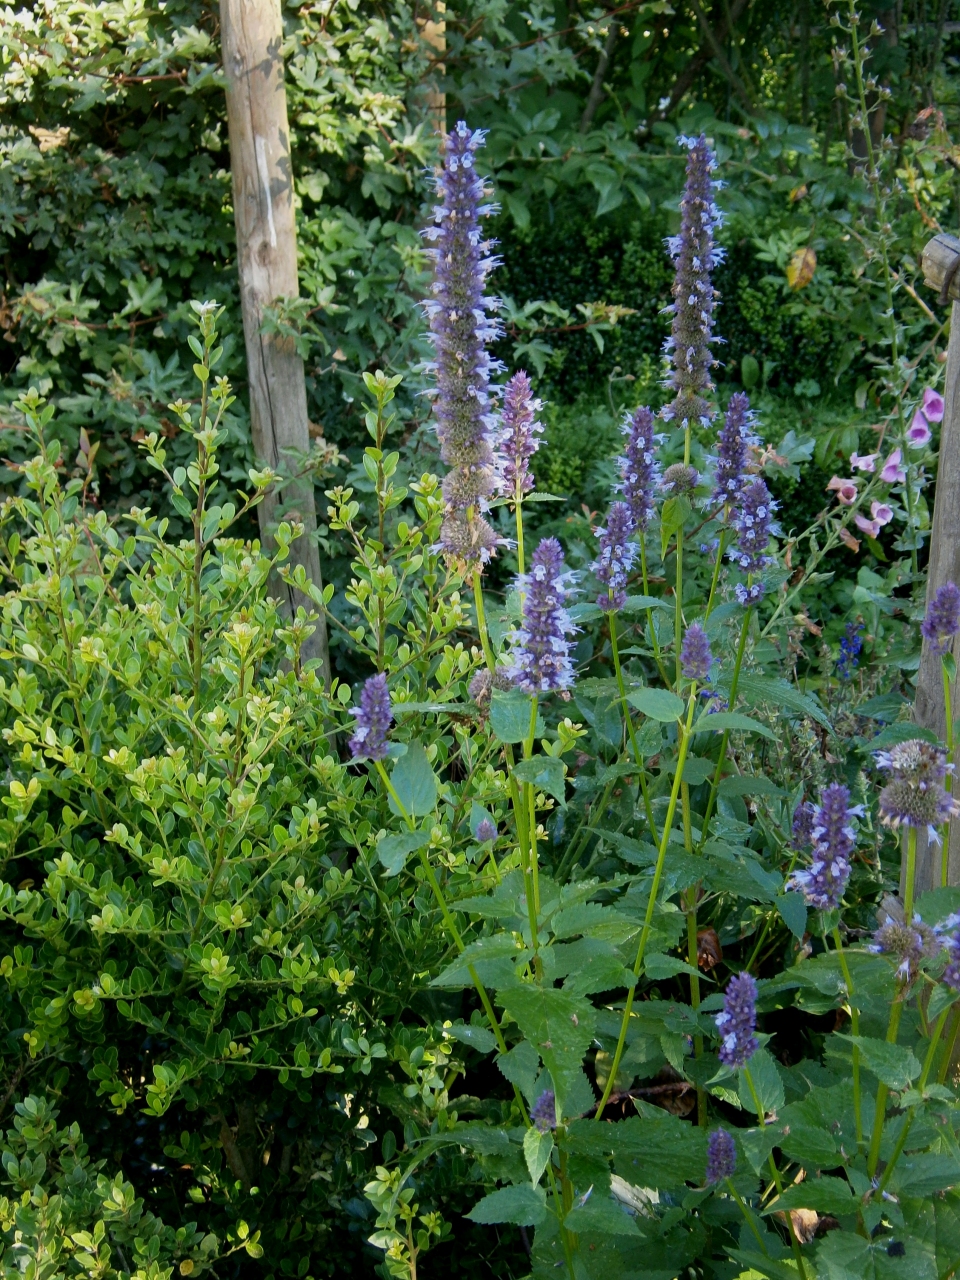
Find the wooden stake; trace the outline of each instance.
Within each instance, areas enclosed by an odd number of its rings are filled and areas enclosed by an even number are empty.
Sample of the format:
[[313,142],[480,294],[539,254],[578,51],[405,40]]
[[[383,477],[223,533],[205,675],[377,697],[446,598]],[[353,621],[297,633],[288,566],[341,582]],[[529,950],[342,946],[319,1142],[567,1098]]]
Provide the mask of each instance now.
[[[298,297],[296,230],[282,48],[282,21],[278,0],[221,0],[222,48],[225,76],[239,275],[248,374],[253,445],[258,458],[278,470],[296,474],[310,449],[303,363],[292,339],[262,334],[265,309],[282,299]],[[271,533],[282,518],[303,523],[305,534],[292,544],[289,565],[301,564],[315,585],[322,586],[316,531],[316,511],[312,476],[288,481],[280,494],[272,492],[258,508],[262,540],[270,546]],[[321,613],[315,631],[302,648],[304,658],[320,658],[324,680],[329,684],[330,670],[325,617]],[[292,615],[299,604],[315,609],[308,599],[277,577],[271,579],[271,591]]]
[[[960,239],[942,233],[927,243],[922,256],[925,283],[937,293],[940,306],[952,306],[944,395],[945,410],[941,430],[935,501],[928,563],[927,604],[941,585],[950,580],[960,585]],[[945,740],[946,726],[941,662],[924,643],[917,687],[914,716],[916,723],[933,731],[941,740]],[[941,885],[941,849],[927,840],[925,831],[919,832],[915,893]],[[950,884],[960,884],[960,819],[952,823],[949,852],[948,876]],[[954,643],[954,657],[960,657],[960,645]],[[954,715],[958,714],[957,697],[954,693]],[[954,779],[954,790],[960,789],[960,780]]]

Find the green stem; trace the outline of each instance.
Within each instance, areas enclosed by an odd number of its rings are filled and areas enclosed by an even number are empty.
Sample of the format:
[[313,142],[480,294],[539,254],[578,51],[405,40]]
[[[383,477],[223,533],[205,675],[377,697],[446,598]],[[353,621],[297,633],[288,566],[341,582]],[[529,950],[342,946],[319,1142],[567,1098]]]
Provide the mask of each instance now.
[[[833,936],[847,991],[849,1008],[851,1019],[851,1029],[854,1036],[859,1036],[859,1011],[854,1004],[854,988],[838,926],[833,928]],[[858,1046],[854,1045],[852,1052],[852,1076],[854,1103],[856,1136],[858,1151],[862,1143],[862,1127],[860,1073],[860,1056]],[[826,940],[824,940],[825,950],[827,950]]]
[[710,615],[718,586],[720,573],[728,539],[728,530],[724,527],[720,533],[715,564],[713,572],[710,590],[704,616],[705,621]]
[[[653,618],[652,608],[647,608],[646,613],[647,621],[650,633],[654,659],[664,684],[669,686],[669,681],[663,663]],[[639,540],[641,559],[641,567],[643,591],[645,596],[649,596],[649,586],[645,536],[642,531]]]
[[522,503],[523,495],[518,481],[515,493],[515,514],[517,542],[518,573],[522,575],[525,571],[524,535],[522,515]]
[[[528,812],[528,863],[532,896],[532,903],[528,900],[528,912],[532,907],[531,922],[532,943],[535,953],[539,948],[537,929],[537,921],[540,909],[535,786],[531,783],[524,783]],[[538,708],[538,699],[535,695],[531,702],[531,712],[527,739],[524,744],[524,760],[530,760],[533,756]]]
[[[425,850],[419,851],[423,868],[436,900],[446,927],[459,952],[463,952],[465,948],[463,941],[436,877]],[[468,970],[501,1053],[507,1053],[507,1046],[485,987],[472,964],[467,965]],[[413,818],[408,814],[380,760],[375,760],[374,764],[388,792],[411,832],[416,828]]]
[[[696,685],[691,690],[688,706],[686,722],[679,722],[680,736],[676,772],[665,818],[648,902],[633,970],[635,977],[639,978],[642,967],[645,950],[650,932],[666,855],[669,837],[677,805],[685,762],[689,746],[693,716],[696,703]],[[602,1119],[602,1114],[611,1094],[625,1047],[627,1031],[636,989],[635,985],[629,989],[622,1018],[618,1041],[606,1086],[595,1114],[597,1120]]]
[[746,1222],[765,1256],[769,1256],[768,1249],[761,1235],[753,1213],[749,1209],[733,1185],[731,1178],[726,1178],[726,1184],[731,1194],[740,1208]]
[[612,656],[621,704],[635,761],[637,765],[639,780],[639,787],[644,804],[645,814],[652,838],[655,844],[658,839],[647,785],[644,765],[639,748],[632,719],[631,709],[628,702],[619,654],[616,620],[616,613],[612,610],[607,614],[608,620]]
[[904,897],[904,919],[907,926],[911,925],[913,917],[913,907],[916,872],[917,827],[909,827],[907,838],[907,856]]
[[681,679],[681,643],[682,621],[682,578],[683,529],[681,528],[677,536],[676,557],[675,612],[675,688],[679,690]]
[[[879,1160],[887,1097],[889,1093],[888,1087],[881,1082],[878,1086],[876,1098],[872,1139],[867,1161],[867,1171],[870,1178],[874,1176]],[[894,1001],[891,1009],[886,1038],[887,1043],[896,1044],[903,1007],[903,1000],[899,998]],[[898,995],[903,996],[902,990]]]
[[[954,760],[954,728],[952,710],[951,685],[946,663],[942,662],[942,666],[946,727],[947,763],[952,766]],[[941,887],[947,887],[948,883],[951,821],[948,819],[942,834],[941,875]],[[952,773],[948,770],[943,785],[948,794],[952,794]]]
[[955,1005],[956,1015],[953,1030],[938,1071],[937,1079],[938,1083],[943,1084],[949,1071],[960,1035],[960,1010]]
[[476,570],[473,575],[473,587],[478,629],[481,641],[482,649],[488,668],[492,674],[495,670],[496,664],[490,643],[483,602],[480,571]]
[[[799,1243],[792,1219],[787,1211],[786,1216],[788,1233],[799,1273],[802,1280],[806,1280],[807,1274]],[[748,1066],[744,1065],[741,1069],[742,1074],[747,1083],[751,1095],[761,1129],[766,1126],[765,1113],[757,1092]],[[778,1197],[783,1197],[783,1187],[778,1168],[771,1150],[768,1157],[768,1161]]]
[[[922,1095],[928,1080],[942,1032],[949,1014],[953,1006],[949,1006],[941,1012],[927,1051],[921,1076],[916,1087],[918,1092]],[[914,1106],[904,1124],[892,1156],[885,1169],[877,1190],[881,1194],[886,1188],[895,1166],[905,1146],[909,1133],[918,1110],[918,1106]]]
[[[722,772],[725,765],[729,739],[729,730],[725,730],[722,736],[720,753],[711,786],[702,826],[700,848],[704,844],[716,801]],[[736,697],[752,611],[752,606],[748,606],[745,611],[735,661],[728,702],[728,710],[734,710]]]

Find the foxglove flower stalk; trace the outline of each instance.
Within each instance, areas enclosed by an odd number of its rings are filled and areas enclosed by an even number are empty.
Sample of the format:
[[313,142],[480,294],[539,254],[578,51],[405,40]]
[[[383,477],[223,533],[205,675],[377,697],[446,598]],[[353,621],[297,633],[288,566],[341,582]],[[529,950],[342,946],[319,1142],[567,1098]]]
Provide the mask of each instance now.
[[662,411],[665,419],[674,419],[684,426],[708,422],[713,414],[712,405],[706,397],[713,387],[711,376],[714,308],[717,295],[713,287],[711,273],[722,258],[722,252],[714,243],[714,234],[721,224],[721,216],[713,198],[720,185],[712,178],[717,161],[702,134],[698,139],[680,138],[680,143],[688,148],[685,188],[681,202],[680,234],[667,240],[668,250],[675,264],[675,278],[672,290],[674,302],[668,309],[672,316],[671,334],[664,345],[672,366],[669,384],[676,392],[674,401]]
[[545,1133],[555,1128],[557,1123],[555,1100],[555,1093],[551,1090],[545,1090],[538,1097],[531,1108],[530,1113],[531,1122],[541,1133]]
[[[732,520],[732,524],[737,536],[736,543],[728,552],[729,558],[748,576],[756,575],[774,561],[766,552],[774,526],[773,517],[776,506],[763,479],[757,478],[742,487]],[[763,583],[737,584],[735,591],[738,601],[744,605],[753,604],[763,596]]]
[[921,628],[922,634],[930,646],[931,653],[940,657],[951,648],[954,639],[960,630],[960,589],[952,582],[947,582],[938,589],[928,607]]
[[747,1064],[759,1047],[759,1043],[755,1035],[757,987],[754,979],[748,972],[744,971],[730,978],[724,998],[723,1011],[716,1015],[716,1024],[722,1040],[719,1056],[720,1061],[725,1065],[738,1068]]
[[754,416],[750,408],[749,396],[739,392],[731,396],[724,421],[718,437],[717,462],[713,500],[728,507],[737,501],[744,480],[749,446],[756,443],[756,437],[751,429]]
[[623,454],[619,460],[621,479],[618,488],[630,511],[634,527],[642,534],[646,529],[654,508],[654,499],[660,476],[656,455],[656,437],[654,431],[654,414],[646,406],[638,408],[626,417],[622,430],[627,442]]
[[839,907],[851,873],[851,859],[857,836],[851,820],[862,814],[862,806],[849,806],[850,792],[843,784],[831,784],[822,791],[820,806],[812,812],[809,830],[809,841],[813,846],[813,859],[808,869],[795,871],[788,881],[785,888],[801,892],[809,904],[820,910],[831,910]]
[[542,402],[532,396],[532,389],[528,375],[522,370],[511,377],[504,389],[499,440],[498,465],[502,492],[509,498],[528,493],[534,488],[534,479],[529,470],[529,461],[539,448],[543,424],[537,420],[537,414],[542,407]]
[[523,597],[522,624],[511,634],[512,648],[507,669],[517,687],[531,695],[569,689],[574,679],[570,636],[578,631],[565,607],[573,592],[574,573],[566,570],[561,546],[555,538],[544,538],[532,555],[529,573],[517,577],[516,586]]
[[732,1135],[720,1126],[709,1134],[707,1146],[706,1183],[712,1185],[733,1176],[736,1169],[736,1148]]
[[896,973],[900,981],[909,982],[916,978],[922,959],[934,959],[941,951],[941,944],[936,931],[924,923],[919,916],[915,915],[910,925],[888,919],[873,935],[873,941],[866,949],[875,954],[887,954],[893,956],[898,962]]
[[349,745],[353,760],[368,759],[375,761],[384,759],[388,749],[388,734],[393,721],[390,696],[386,676],[381,673],[368,678],[362,687],[359,706],[353,711],[356,723]]
[[491,374],[503,367],[489,355],[489,346],[501,333],[492,316],[500,302],[485,293],[487,278],[498,262],[490,253],[494,242],[482,239],[481,219],[495,212],[495,206],[484,203],[484,182],[475,169],[475,153],[484,142],[484,131],[470,131],[462,120],[447,137],[443,167],[436,182],[440,202],[434,209],[434,224],[423,233],[434,246],[427,251],[434,264],[433,298],[424,303],[436,358],[428,367],[437,379],[433,408],[442,459],[450,469],[442,484],[448,510],[441,531],[441,547],[460,563],[476,566],[486,562],[494,551],[498,540],[482,513],[497,488],[492,441],[497,425],[490,388]]
[[708,637],[699,622],[694,622],[687,629],[682,643],[680,657],[681,671],[684,677],[698,683],[704,683],[708,678],[713,659]]
[[947,761],[943,751],[921,739],[911,739],[876,755],[877,764],[891,774],[891,780],[882,790],[879,799],[880,823],[895,830],[901,826],[926,829],[930,841],[939,843],[938,828],[960,813],[960,804],[942,787],[942,781],[953,768]]
[[637,553],[637,545],[630,541],[634,526],[629,506],[624,501],[612,503],[608,516],[606,527],[597,529],[596,536],[599,541],[598,556],[592,567],[596,576],[607,590],[597,598],[597,606],[605,612],[617,612],[623,608],[626,601],[626,588],[628,577]]

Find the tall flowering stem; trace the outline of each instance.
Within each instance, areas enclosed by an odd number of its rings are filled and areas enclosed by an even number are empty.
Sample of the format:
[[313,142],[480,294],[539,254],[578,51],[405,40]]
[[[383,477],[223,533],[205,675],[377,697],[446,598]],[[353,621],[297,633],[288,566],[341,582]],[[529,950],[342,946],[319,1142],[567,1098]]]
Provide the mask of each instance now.
[[442,484],[447,507],[440,542],[448,556],[469,569],[484,564],[495,551],[497,538],[482,513],[497,489],[493,444],[497,425],[490,384],[491,375],[501,367],[490,354],[489,346],[501,333],[493,316],[500,302],[486,293],[487,278],[499,261],[492,255],[493,242],[482,238],[481,220],[495,212],[495,206],[485,202],[484,180],[476,172],[475,157],[484,140],[483,130],[471,131],[461,120],[446,138],[444,161],[436,187],[441,202],[434,209],[434,223],[424,231],[434,269],[432,297],[424,303],[436,357],[429,367],[436,381],[433,411],[442,459],[450,469]]
[[[666,856],[667,847],[676,811],[687,756],[692,735],[693,718],[697,700],[696,686],[692,686],[685,718],[678,720],[679,747],[675,774],[662,830],[658,853],[633,970],[636,977],[640,975],[650,933]],[[600,1119],[610,1097],[623,1055],[636,986],[629,987],[622,1017],[618,1040],[606,1085],[596,1111],[596,1119]]]
[[676,395],[664,411],[664,417],[677,421],[684,429],[687,441],[684,462],[688,462],[690,426],[708,422],[715,411],[708,395],[713,389],[711,371],[715,361],[711,347],[713,340],[713,314],[717,295],[712,284],[712,271],[722,258],[722,251],[715,245],[714,238],[722,220],[714,199],[719,184],[713,178],[717,160],[703,135],[695,139],[682,137],[679,142],[688,148],[685,186],[681,202],[681,224],[679,234],[667,240],[668,250],[675,264],[671,332],[664,346],[672,367],[669,383]]
[[[620,480],[616,487],[629,509],[633,525],[638,534],[643,588],[644,595],[649,595],[649,586],[645,534],[655,508],[655,497],[660,477],[660,470],[656,450],[657,443],[654,414],[648,406],[641,406],[626,415],[622,429],[626,442],[623,453],[619,460]],[[663,666],[651,608],[646,610],[646,615],[655,660],[664,682],[668,682]]]

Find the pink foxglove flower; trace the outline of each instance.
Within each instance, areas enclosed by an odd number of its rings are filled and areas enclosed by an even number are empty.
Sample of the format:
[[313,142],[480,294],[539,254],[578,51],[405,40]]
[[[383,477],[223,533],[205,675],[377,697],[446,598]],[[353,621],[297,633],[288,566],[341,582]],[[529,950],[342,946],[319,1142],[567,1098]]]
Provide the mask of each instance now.
[[851,467],[858,471],[871,473],[875,471],[877,459],[879,458],[879,453],[875,453],[867,455],[860,455],[855,452],[850,455],[850,463]]
[[932,432],[922,410],[918,408],[907,431],[907,440],[910,447],[917,448],[924,447],[929,444],[932,437]]
[[851,505],[856,501],[858,496],[856,479],[843,479],[834,475],[828,483],[826,487],[828,491],[835,491],[839,502],[844,505]]
[[897,448],[891,452],[882,469],[880,475],[881,480],[888,484],[901,483],[906,480],[906,469],[901,465],[902,459],[901,449]]
[[857,514],[854,518],[854,522],[859,529],[871,538],[875,539],[879,536],[880,530],[880,524],[875,520],[869,520],[864,515]]
[[935,423],[942,421],[944,413],[944,401],[941,395],[932,388],[926,388],[923,395],[922,411],[928,422]]
[[893,509],[888,505],[874,500],[871,504],[871,517],[879,526],[883,526],[891,522],[893,518]]

